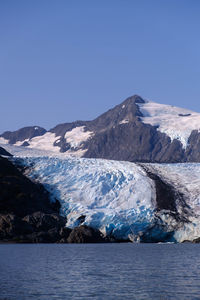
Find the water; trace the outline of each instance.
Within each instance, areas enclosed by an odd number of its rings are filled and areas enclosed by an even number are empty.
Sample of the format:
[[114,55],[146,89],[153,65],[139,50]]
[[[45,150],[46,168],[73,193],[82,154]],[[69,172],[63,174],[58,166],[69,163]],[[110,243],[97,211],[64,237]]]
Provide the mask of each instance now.
[[4,299],[9,300],[15,299],[19,300],[34,299],[40,300],[63,299],[92,299],[96,300],[109,299],[149,299],[158,300],[177,299],[200,299],[200,245],[190,244],[98,244],[21,244],[13,245],[0,245],[0,300]]

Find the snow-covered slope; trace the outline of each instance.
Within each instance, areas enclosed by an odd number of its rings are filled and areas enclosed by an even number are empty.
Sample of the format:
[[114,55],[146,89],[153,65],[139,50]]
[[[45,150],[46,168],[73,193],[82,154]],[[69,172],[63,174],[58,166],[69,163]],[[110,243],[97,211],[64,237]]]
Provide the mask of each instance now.
[[[13,145],[16,146],[24,146],[24,144],[26,148],[29,148],[39,150],[43,150],[50,151],[58,153],[60,152],[60,143],[62,139],[62,137],[60,136],[56,136],[56,134],[52,132],[47,132],[42,135],[31,138],[27,138],[23,140],[16,141]],[[82,144],[92,137],[95,134],[91,131],[85,130],[85,126],[79,126],[72,129],[73,130],[66,131],[66,132],[64,136],[65,143],[70,146],[68,146],[67,154],[69,155],[71,154],[75,155],[79,157],[83,156],[87,149],[82,149]],[[7,145],[9,145],[9,140],[4,138],[5,137],[0,137],[0,144]]]
[[189,110],[177,107],[170,105],[166,105],[153,102],[149,101],[145,101],[145,103],[139,103],[140,110],[143,115],[142,120],[145,124],[150,124],[153,126],[158,126],[158,130],[168,135],[172,140],[177,139],[182,143],[184,149],[186,149],[191,132],[194,130],[200,131],[200,114]]

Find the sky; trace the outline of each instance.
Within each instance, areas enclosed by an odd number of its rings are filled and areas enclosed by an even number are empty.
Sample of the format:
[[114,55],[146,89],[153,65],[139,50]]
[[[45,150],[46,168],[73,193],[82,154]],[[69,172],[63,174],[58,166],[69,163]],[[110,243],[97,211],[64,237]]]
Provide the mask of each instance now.
[[37,125],[49,129],[60,123],[69,122],[77,120],[91,120],[124,100],[131,95],[137,94],[146,99],[161,103],[183,107],[200,112],[200,0],[194,0],[58,0],[0,0],[0,133],[9,130],[16,130],[25,126]]

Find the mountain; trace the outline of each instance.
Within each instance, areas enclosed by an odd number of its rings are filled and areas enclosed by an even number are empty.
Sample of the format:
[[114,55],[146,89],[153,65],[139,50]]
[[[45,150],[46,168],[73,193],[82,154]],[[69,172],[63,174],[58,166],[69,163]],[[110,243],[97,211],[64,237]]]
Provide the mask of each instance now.
[[15,131],[11,132],[12,131],[7,131],[0,135],[0,141],[4,142],[5,141],[3,140],[8,141],[9,144],[21,145],[25,146],[29,144],[26,142],[37,136],[41,136],[45,134],[46,132],[47,131],[43,128],[38,126],[28,126],[30,127],[25,127]]
[[0,143],[5,144],[11,144],[35,149],[48,150],[58,153],[72,154],[76,156],[90,158],[102,158],[135,162],[155,162],[164,163],[187,162],[200,162],[200,114],[184,109],[168,105],[160,104],[142,99],[139,95],[134,95],[92,121],[78,121],[70,123],[59,124],[48,131],[38,126],[32,127],[26,127],[14,132],[6,132],[0,135]]

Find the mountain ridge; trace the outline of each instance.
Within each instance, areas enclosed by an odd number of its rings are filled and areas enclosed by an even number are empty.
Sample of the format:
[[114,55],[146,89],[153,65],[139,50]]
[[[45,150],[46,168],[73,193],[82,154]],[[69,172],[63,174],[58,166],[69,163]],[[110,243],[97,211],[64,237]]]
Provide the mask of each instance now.
[[200,114],[184,109],[168,105],[160,104],[145,100],[137,94],[128,98],[118,105],[90,121],[78,121],[59,124],[47,131],[39,126],[26,127],[14,132],[6,132],[0,135],[0,143],[5,144],[11,144],[62,153],[89,158],[102,158],[118,160],[123,160],[135,162],[156,162],[160,163],[189,162],[200,162],[200,155],[199,151],[200,143]]

